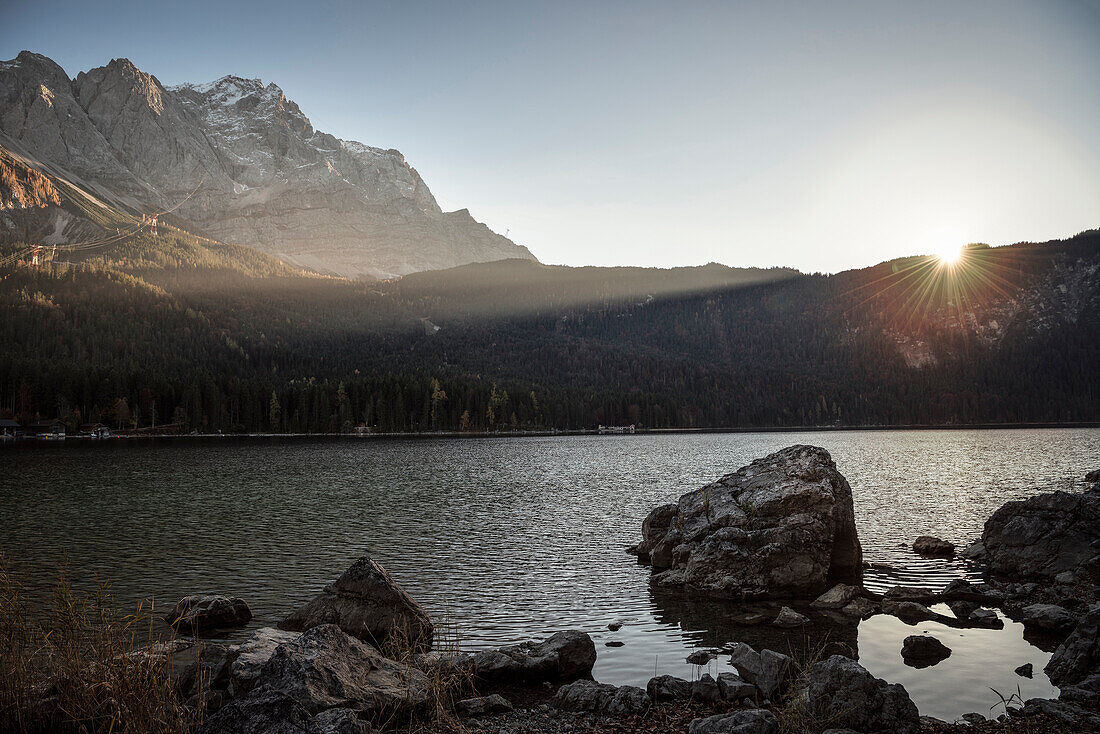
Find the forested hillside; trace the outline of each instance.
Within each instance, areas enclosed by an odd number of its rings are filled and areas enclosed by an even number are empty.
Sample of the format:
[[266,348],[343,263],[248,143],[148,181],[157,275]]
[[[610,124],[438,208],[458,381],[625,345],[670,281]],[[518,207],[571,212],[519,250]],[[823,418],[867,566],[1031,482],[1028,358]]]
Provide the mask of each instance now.
[[1100,420],[1100,234],[1091,231],[1066,241],[995,248],[971,247],[953,267],[930,258],[909,258],[830,276],[706,266],[669,271],[635,268],[565,268],[511,261],[422,274],[371,285],[299,272],[253,249],[229,246],[164,226],[155,238],[146,229],[105,247],[70,251],[32,268],[24,244],[10,241],[0,254],[0,410],[23,421],[57,416],[72,424],[99,419],[117,428],[216,431],[345,431],[362,424],[380,431],[572,429],[619,422],[657,428],[678,427],[931,424]]

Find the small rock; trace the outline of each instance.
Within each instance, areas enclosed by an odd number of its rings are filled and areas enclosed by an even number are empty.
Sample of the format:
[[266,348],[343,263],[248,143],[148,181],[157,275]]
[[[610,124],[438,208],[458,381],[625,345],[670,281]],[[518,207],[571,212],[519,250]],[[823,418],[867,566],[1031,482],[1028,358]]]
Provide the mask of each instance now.
[[565,711],[586,711],[617,716],[633,715],[645,712],[650,707],[650,698],[643,689],[633,686],[624,686],[618,687],[607,684],[601,684],[591,680],[578,680],[560,687],[554,697],[554,706]]
[[960,717],[962,721],[972,725],[975,725],[983,723],[987,720],[985,716],[975,712],[964,714]]
[[611,640],[613,641],[608,641],[604,643],[605,647],[616,648],[624,646],[625,642],[617,640]]
[[513,710],[512,704],[500,694],[493,694],[488,696],[461,700],[455,704],[455,710],[461,716],[470,718],[505,712]]
[[1053,633],[1068,632],[1076,626],[1078,620],[1076,616],[1059,606],[1051,604],[1033,604],[1023,608],[1021,621],[1025,627]]
[[1100,483],[1100,469],[1096,469],[1087,473],[1084,478],[1086,482],[1093,483]]
[[166,622],[175,629],[193,634],[205,631],[246,625],[252,618],[252,614],[246,602],[241,598],[218,595],[192,595],[182,598],[165,618]]
[[757,692],[756,686],[742,679],[739,675],[728,672],[723,672],[718,675],[717,682],[722,699],[731,703],[735,703],[747,699],[754,698]]
[[703,674],[700,678],[692,683],[691,699],[694,701],[699,701],[712,704],[721,702],[723,697],[718,684],[710,674]]
[[[691,697],[692,689],[692,683],[686,680],[669,675],[662,675],[650,679],[647,685],[647,693],[653,701],[687,700]],[[721,674],[718,681],[721,686]]]
[[914,635],[904,638],[901,654],[906,665],[919,669],[934,666],[951,655],[951,650],[935,637],[924,635]]
[[880,606],[875,602],[865,597],[859,597],[846,604],[840,611],[843,615],[865,619],[877,614],[880,610]]
[[932,536],[920,536],[913,542],[913,551],[921,555],[940,557],[950,557],[954,555],[956,546],[954,544]]
[[608,624],[607,627],[609,631],[617,631],[622,628],[624,623],[620,620],[616,620]]
[[782,628],[793,628],[802,626],[810,622],[809,618],[795,611],[789,607],[783,606],[778,615],[772,623],[774,626]]
[[791,666],[791,657],[766,649],[758,653],[750,646],[744,643],[733,643],[730,648],[731,662],[742,678],[756,686],[764,697],[770,697],[786,684]]
[[1032,663],[1027,663],[1016,668],[1014,672],[1018,675],[1029,679],[1033,678],[1033,667]]
[[959,600],[947,601],[949,607],[955,615],[958,620],[967,620],[972,612],[981,606],[973,601]]
[[711,652],[703,650],[698,650],[688,655],[685,661],[693,665],[707,665],[714,656]]
[[838,609],[842,608],[854,600],[862,596],[862,590],[857,586],[845,584],[837,584],[813,601],[811,606],[815,608],[830,609]]
[[979,608],[970,613],[966,621],[973,626],[978,627],[992,629],[999,629],[1003,628],[1004,624],[997,613],[991,609]]
[[775,717],[771,712],[764,709],[750,709],[693,720],[690,724],[688,730],[689,734],[775,734],[779,729],[778,723]]

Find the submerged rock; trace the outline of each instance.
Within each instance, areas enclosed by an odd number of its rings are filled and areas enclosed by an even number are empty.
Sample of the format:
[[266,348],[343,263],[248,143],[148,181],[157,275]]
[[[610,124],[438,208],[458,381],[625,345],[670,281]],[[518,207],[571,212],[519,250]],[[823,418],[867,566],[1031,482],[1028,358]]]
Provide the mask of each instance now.
[[527,642],[479,652],[472,656],[472,670],[482,680],[506,680],[510,682],[559,680],[568,680],[590,675],[596,659],[596,648],[590,636],[574,629],[557,633],[543,642]]
[[913,542],[913,551],[921,555],[939,557],[950,557],[954,556],[956,547],[953,543],[931,536],[920,536]]
[[655,584],[702,590],[717,596],[740,598],[783,598],[816,596],[838,582],[859,584],[862,576],[862,554],[855,526],[851,490],[826,450],[810,446],[793,446],[764,457],[708,485],[682,496],[677,504],[660,507],[651,512],[643,524],[643,541],[638,551],[647,553],[656,572]]
[[856,662],[848,658],[836,655],[813,665],[808,674],[804,694],[812,716],[863,732],[882,731],[897,734],[918,734],[921,727],[918,711],[903,686],[878,679]]
[[620,716],[639,714],[649,709],[650,701],[646,691],[634,686],[623,686],[619,687],[608,684],[601,684],[591,680],[578,680],[562,686],[556,692],[553,702],[557,708],[567,711],[585,711]]
[[252,613],[246,602],[241,598],[218,595],[190,595],[182,598],[165,617],[165,621],[176,630],[193,634],[216,629],[221,629],[246,625],[252,618]]
[[933,666],[951,656],[951,650],[935,637],[924,635],[913,635],[905,638],[901,652],[904,663],[909,666],[920,669]]
[[388,641],[420,651],[430,649],[433,635],[433,626],[427,614],[389,575],[383,567],[368,557],[361,557],[334,582],[326,586],[321,594],[293,613],[279,624],[279,629],[302,632],[324,624],[335,624],[348,634],[380,648]]
[[1019,676],[1030,679],[1033,677],[1033,667],[1032,663],[1027,663],[1018,667],[1013,671]]
[[778,722],[775,717],[770,711],[763,709],[750,709],[693,720],[690,724],[688,730],[689,734],[776,734],[779,730]]

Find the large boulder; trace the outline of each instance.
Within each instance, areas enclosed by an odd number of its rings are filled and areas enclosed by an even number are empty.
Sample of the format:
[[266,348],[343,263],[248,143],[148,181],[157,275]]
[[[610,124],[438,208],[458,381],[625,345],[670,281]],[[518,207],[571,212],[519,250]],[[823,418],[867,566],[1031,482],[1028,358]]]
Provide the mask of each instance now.
[[921,728],[918,710],[903,686],[878,679],[856,662],[844,656],[835,655],[813,665],[808,674],[804,696],[811,716],[817,720],[828,721],[837,726],[847,726],[862,732],[890,732],[894,734],[918,734]]
[[618,687],[608,684],[603,684],[590,680],[578,680],[571,683],[561,686],[556,693],[553,700],[555,707],[565,711],[584,711],[617,716],[633,715],[645,712],[650,706],[650,700],[645,690],[634,686],[624,686]]
[[376,649],[348,635],[335,625],[323,625],[311,629],[296,638],[277,647],[261,671],[257,686],[283,694],[295,700],[312,714],[334,708],[346,708],[356,711],[364,718],[375,720],[385,717],[401,718],[424,706],[428,700],[428,678],[421,671],[383,657]]
[[252,613],[246,602],[241,598],[208,594],[184,596],[165,617],[165,621],[177,631],[193,634],[211,630],[228,628],[246,625],[252,618]]
[[983,561],[997,574],[1046,580],[1068,571],[1078,578],[1093,584],[1100,583],[1100,492],[1087,492],[1078,494],[1056,491],[1005,504],[986,521],[981,540],[968,555]]
[[334,582],[326,586],[321,594],[297,610],[278,625],[280,629],[302,632],[324,624],[335,624],[347,633],[380,648],[388,641],[393,645],[419,651],[430,649],[433,635],[433,626],[427,613],[393,580],[382,566],[368,557],[361,557]]
[[1091,609],[1054,653],[1044,669],[1053,684],[1062,687],[1075,685],[1094,674],[1100,674],[1100,604]]
[[486,681],[520,682],[532,681],[569,680],[590,675],[596,659],[596,649],[591,637],[582,631],[566,630],[555,634],[543,642],[527,642],[474,653],[472,667],[477,677]]
[[724,597],[748,599],[768,598],[815,597],[836,583],[860,584],[862,575],[862,553],[855,526],[851,489],[826,450],[798,444],[772,454],[681,497],[676,506],[666,505],[651,512],[643,525],[643,541],[638,550],[649,554],[658,586],[682,587]]

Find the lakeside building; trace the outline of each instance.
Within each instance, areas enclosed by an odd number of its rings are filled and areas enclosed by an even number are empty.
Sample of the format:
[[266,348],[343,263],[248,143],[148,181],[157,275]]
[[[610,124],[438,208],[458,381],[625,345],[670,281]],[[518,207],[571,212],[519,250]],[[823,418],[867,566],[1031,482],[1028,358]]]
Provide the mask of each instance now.
[[13,440],[22,436],[23,432],[21,425],[17,421],[10,419],[0,419],[0,439],[9,440]]
[[33,423],[28,425],[25,430],[25,436],[30,437],[37,438],[41,440],[64,440],[66,436],[66,428],[63,422],[59,420],[49,420]]
[[627,426],[605,426],[600,424],[597,429],[599,434],[633,434],[637,431],[634,423]]

